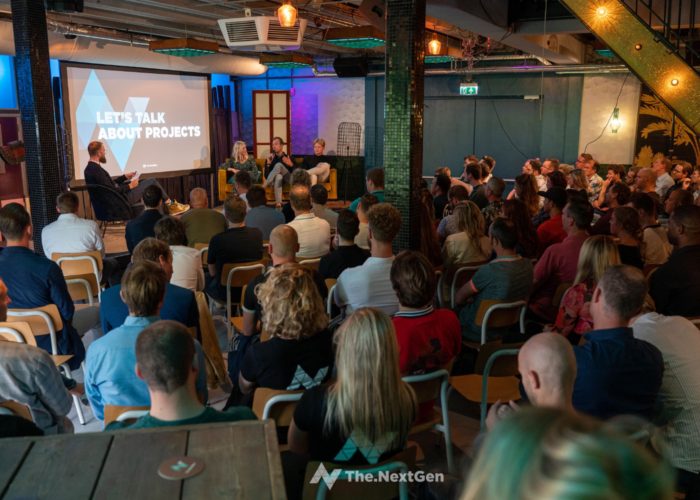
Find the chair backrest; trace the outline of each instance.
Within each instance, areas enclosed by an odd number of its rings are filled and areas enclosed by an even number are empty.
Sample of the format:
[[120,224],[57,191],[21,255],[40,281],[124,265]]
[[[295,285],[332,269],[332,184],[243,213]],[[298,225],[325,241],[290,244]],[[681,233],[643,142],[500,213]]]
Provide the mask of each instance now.
[[207,267],[208,249],[209,245],[207,244],[202,243],[198,243],[193,247],[200,252],[203,267]]
[[269,241],[264,241],[263,244],[263,259],[266,260],[271,260],[271,256],[269,252]]
[[[474,373],[478,375],[483,375],[487,364],[492,355],[500,351],[520,349],[525,344],[524,343],[504,344],[484,344],[479,351],[475,364]],[[519,374],[518,369],[518,362],[517,355],[501,355],[495,359],[489,370],[489,377],[497,377],[516,376]]]
[[272,418],[278,427],[285,427],[291,425],[292,420],[295,407],[305,391],[303,390],[288,391],[265,388],[257,388],[254,395],[253,406],[253,411],[259,419]]
[[563,298],[566,293],[573,285],[573,283],[561,283],[557,288],[555,292],[554,296],[552,300],[552,305],[555,307],[559,307]]
[[487,259],[486,261],[482,261],[467,263],[453,263],[449,268],[444,271],[444,279],[447,284],[451,284],[455,278],[456,274],[459,281],[456,284],[456,288],[460,287],[469,282],[480,266],[481,267],[489,262]]
[[310,259],[301,259],[297,258],[297,262],[302,266],[312,271],[314,270],[318,271],[319,265],[321,259],[319,256],[318,258]]
[[29,345],[36,346],[37,344],[30,325],[26,322],[21,322],[0,322],[0,339],[13,342],[24,343]]
[[147,415],[149,412],[149,410],[132,410],[121,413],[117,418],[116,422],[134,422],[141,417]]
[[329,290],[334,286],[336,285],[337,281],[337,279],[325,279],[325,283],[328,290]]
[[[233,264],[225,264],[223,270],[221,278],[221,284],[224,286],[237,287],[239,288],[247,284],[255,277],[265,272],[265,266],[263,261],[250,262]],[[230,276],[230,285],[229,282],[229,274]]]
[[[329,292],[326,307],[326,311],[329,316],[329,319],[333,319],[330,317],[332,313],[332,307],[335,303],[334,295],[337,284],[333,284],[329,289]],[[330,281],[332,280],[326,280],[326,282]]]
[[[125,419],[118,419],[121,415],[127,412],[132,412],[136,411],[143,412],[147,412],[150,410],[150,406],[119,406],[106,404],[104,408],[104,424],[105,426],[114,421],[122,421]],[[130,417],[125,417],[126,420]]]
[[[486,313],[492,308],[492,312],[488,317],[488,322],[487,326],[491,328],[496,328],[508,326],[515,324],[520,320],[520,313],[523,306],[527,307],[527,298],[511,300],[483,299],[480,305],[475,322],[476,326],[481,326],[486,318]],[[497,308],[498,314],[492,314]],[[524,306],[521,302],[525,302]]]
[[415,392],[418,404],[420,404],[436,399],[440,394],[444,383],[446,391],[447,385],[452,367],[453,359],[444,368],[424,374],[406,376],[401,379],[405,382],[409,383]]
[[[348,472],[358,471],[364,474],[372,474],[376,477],[379,472],[399,471],[404,473],[410,470],[415,470],[417,447],[411,446],[385,461],[377,464],[362,466],[350,466],[346,464],[313,461],[308,463],[304,483],[303,500],[329,499],[334,500],[355,500],[359,498],[366,500],[388,500],[398,498],[402,500],[408,500],[408,483],[387,481],[373,482],[348,481]],[[328,489],[323,479],[312,483],[313,478],[322,463],[329,475],[338,469],[343,469],[336,481],[343,481],[343,485],[337,484],[332,490]]]
[[33,423],[31,412],[28,406],[14,401],[6,401],[4,402],[0,402],[0,415],[5,415],[16,416],[21,417]]
[[[90,293],[97,296],[100,289],[99,280],[99,273],[103,268],[103,263],[100,251],[94,251],[92,252],[76,253],[72,254],[64,253],[52,253],[52,261],[57,262],[63,273],[66,280],[73,279],[80,279],[86,281],[90,288]],[[72,300],[83,300],[89,298],[88,291],[85,286],[79,283],[69,283],[68,287]]]
[[[495,364],[500,360],[510,358],[510,373],[502,376],[511,376],[517,382],[514,376],[518,374],[517,362],[517,358],[521,347],[507,349],[501,344],[501,348],[490,354],[483,369],[482,388],[482,392],[480,408],[481,412],[480,425],[480,430],[483,435],[486,429],[486,424],[488,384],[490,378],[496,377],[493,373]],[[511,366],[515,360],[515,367]],[[500,367],[505,369],[505,366]],[[481,350],[483,351],[483,346]]]
[[104,222],[129,221],[135,217],[134,212],[126,199],[114,189],[108,186],[88,184],[86,185],[95,216],[97,220]]
[[11,323],[18,322],[28,323],[35,338],[42,335],[51,335],[52,350],[52,354],[58,355],[57,338],[56,332],[61,331],[63,327],[62,319],[56,305],[50,304],[39,308],[31,309],[10,309],[7,313],[7,322]]
[[658,267],[654,267],[646,273],[646,279],[649,284],[651,281],[652,275],[657,271]]

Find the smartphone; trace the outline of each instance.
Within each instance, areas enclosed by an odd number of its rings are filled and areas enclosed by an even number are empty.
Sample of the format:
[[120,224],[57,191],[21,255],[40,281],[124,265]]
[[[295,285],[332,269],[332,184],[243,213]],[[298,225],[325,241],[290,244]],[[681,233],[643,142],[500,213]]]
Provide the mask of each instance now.
[[138,179],[140,177],[140,173],[137,171],[135,171],[133,179]]

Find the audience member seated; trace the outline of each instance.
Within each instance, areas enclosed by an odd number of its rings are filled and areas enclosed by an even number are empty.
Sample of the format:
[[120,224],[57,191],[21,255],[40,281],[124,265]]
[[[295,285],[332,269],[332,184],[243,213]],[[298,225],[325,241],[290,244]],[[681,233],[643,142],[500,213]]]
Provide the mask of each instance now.
[[[518,370],[521,376],[522,386],[530,404],[536,407],[554,408],[573,411],[572,398],[577,369],[576,361],[571,344],[561,336],[551,333],[541,333],[530,338],[522,347],[518,355]],[[501,403],[500,399],[490,407],[485,423],[488,431],[492,431],[501,420],[514,411],[520,411],[520,406],[513,401]]]
[[[267,274],[266,279],[255,287],[262,312],[262,321],[265,331],[270,337],[269,341],[255,343],[246,351],[238,381],[238,390],[234,389],[226,406],[235,406],[252,402],[252,392],[258,387],[280,390],[292,390],[309,389],[319,385],[331,378],[334,364],[333,336],[328,329],[328,317],[325,311],[323,299],[311,271],[296,263],[285,263],[275,267]],[[248,398],[241,397],[250,394]]]
[[451,187],[450,178],[442,174],[435,174],[431,184],[430,191],[434,198],[433,202],[434,204],[435,219],[439,220],[444,218],[445,214],[445,208],[449,205],[448,194]]
[[[33,309],[53,304],[57,306],[64,328],[56,333],[58,355],[74,355],[67,363],[71,369],[77,369],[85,358],[85,349],[80,337],[90,330],[95,328],[97,337],[103,333],[99,331],[100,319],[98,307],[92,307],[76,310],[66,284],[62,271],[56,263],[33,252],[30,247],[33,229],[30,215],[24,207],[17,203],[9,203],[0,210],[0,232],[7,241],[7,246],[0,254],[0,277],[4,282],[15,309]],[[37,346],[52,354],[52,349],[50,335],[37,336]]]
[[607,212],[609,208],[606,201],[609,188],[617,182],[621,182],[625,175],[625,170],[623,166],[619,164],[609,164],[607,168],[607,173],[606,178],[602,185],[599,196],[593,203],[594,209],[597,213],[601,214]]
[[[72,405],[71,397],[57,368],[49,354],[42,349],[28,344],[9,341],[0,338],[0,402],[11,401],[28,406],[33,422],[45,435],[69,433],[73,433],[73,424],[67,417]],[[0,322],[6,321],[8,305],[11,301],[8,295],[8,291],[2,280],[0,280]],[[14,437],[20,434],[4,435],[6,431],[0,431],[0,437]],[[0,429],[7,423],[0,420]],[[79,384],[81,393],[83,384]]]
[[675,210],[678,206],[689,205],[694,205],[694,200],[693,193],[685,189],[677,189],[670,194],[664,203],[665,211],[668,216],[672,215]]
[[295,214],[295,219],[287,224],[297,231],[300,248],[296,257],[305,258],[315,258],[323,256],[329,253],[330,249],[330,225],[326,220],[318,218],[314,214],[310,213],[311,207],[311,198],[309,190],[306,186],[300,185],[295,185],[290,192],[290,202]]
[[239,197],[245,201],[248,208],[247,193],[253,185],[253,182],[251,176],[247,171],[243,170],[239,170],[234,176],[234,187]]
[[574,346],[579,344],[581,335],[595,327],[590,312],[590,304],[594,291],[604,272],[610,267],[621,263],[617,246],[611,237],[596,234],[585,241],[580,251],[576,275],[572,286],[562,298],[557,317],[554,325],[548,325],[545,330],[562,334],[568,338]]
[[276,203],[278,206],[282,204],[283,182],[289,182],[291,174],[296,167],[295,159],[290,155],[284,152],[284,140],[279,137],[274,137],[271,144],[271,152],[266,161],[265,172],[265,181],[262,186],[265,190],[271,184],[273,184]]
[[636,186],[635,188],[637,174],[641,168],[633,166],[628,169],[627,174],[624,181],[630,188],[633,193],[636,192]]
[[673,316],[696,317],[700,316],[700,265],[700,207],[694,205],[677,208],[669,220],[668,233],[669,242],[678,249],[670,256],[668,262],[660,267],[652,274],[650,284],[650,294],[655,303],[657,312],[666,316]]
[[[135,369],[136,362],[134,349],[138,335],[143,329],[159,320],[159,314],[165,299],[167,279],[166,273],[161,266],[149,261],[142,261],[134,264],[127,269],[122,280],[120,295],[129,310],[129,315],[121,326],[90,344],[85,363],[85,388],[92,412],[98,420],[104,420],[104,405],[129,406],[150,406],[150,399],[148,388],[145,382],[136,376]],[[207,395],[206,374],[203,369],[197,378],[197,390]],[[204,366],[204,358],[202,349],[197,347],[198,366]]]
[[664,206],[659,195],[655,190],[655,185],[657,178],[656,172],[650,168],[644,168],[639,170],[635,179],[635,192],[639,192],[648,194],[654,202],[656,209],[656,215],[664,213]]
[[[431,303],[437,288],[437,280],[433,267],[421,253],[406,250],[400,253],[392,264],[390,277],[392,285],[399,301],[399,310],[392,319],[399,348],[399,367],[403,375],[418,375],[432,372],[446,367],[461,350],[461,330],[458,318],[453,311],[446,309],[434,310]],[[433,400],[420,404],[417,422],[424,422],[431,414],[436,400]]]
[[[379,203],[384,203],[384,186],[385,176],[384,169],[375,167],[368,170],[366,174],[366,184],[367,192],[377,197]],[[355,199],[348,209],[356,212],[359,204],[362,197]]]
[[657,178],[655,182],[655,192],[657,193],[661,200],[665,200],[666,192],[675,185],[675,182],[670,174],[672,167],[671,161],[663,156],[659,156],[654,162],[652,166],[653,169],[656,174]]
[[673,251],[673,247],[670,243],[667,236],[667,229],[659,224],[655,211],[655,204],[651,197],[645,193],[638,192],[633,194],[630,198],[627,206],[636,209],[639,215],[639,220],[643,230],[643,237],[645,252],[645,265],[661,265],[667,262]]
[[232,152],[231,157],[218,167],[221,169],[225,169],[234,174],[229,178],[228,183],[234,183],[234,175],[240,171],[247,171],[251,177],[252,183],[257,183],[260,175],[260,172],[258,168],[254,157],[248,155],[245,142],[241,141],[237,141],[234,145]]
[[410,385],[402,381],[399,366],[399,351],[392,321],[376,308],[362,308],[353,313],[336,333],[337,355],[337,379],[331,386],[317,386],[306,391],[295,408],[293,420],[288,432],[289,451],[302,455],[310,455],[310,460],[325,461],[355,465],[376,464],[386,460],[406,448],[409,431],[417,415],[417,399]]
[[615,182],[605,191],[605,204],[608,209],[589,230],[590,236],[599,235],[611,235],[610,228],[610,222],[615,208],[622,206],[626,206],[630,200],[631,190],[627,185],[621,182]]
[[193,340],[186,328],[176,321],[155,321],[138,334],[135,343],[135,376],[147,385],[151,408],[148,414],[140,418],[133,423],[116,421],[109,424],[104,430],[135,429],[183,426],[211,423],[232,422],[243,420],[257,420],[255,414],[248,408],[232,408],[222,412],[206,406],[199,401],[196,391],[196,383],[200,370],[204,370]]
[[[354,241],[357,234],[359,234],[359,220],[357,214],[347,209],[342,209],[338,216],[337,223],[337,232],[333,244],[335,250],[321,258],[318,270],[321,275],[324,279],[337,279],[345,269],[362,266],[370,256],[370,252],[358,246]],[[361,207],[357,212],[361,211]]]
[[[516,249],[516,253],[527,259],[535,259],[538,257],[539,243],[539,238],[537,232],[534,227],[530,213],[525,203],[517,199],[503,201],[500,217],[506,218],[512,221],[515,225],[518,235],[518,245]],[[495,254],[492,253],[491,257],[494,258]]]
[[587,200],[576,197],[569,197],[568,203],[564,209],[562,223],[567,236],[562,242],[548,247],[538,261],[534,269],[534,282],[527,317],[532,320],[539,323],[552,323],[557,319],[558,308],[551,303],[558,288],[562,283],[573,282],[576,276],[580,251],[588,236],[586,231],[589,227],[593,217],[593,208]]
[[490,204],[485,194],[485,187],[481,178],[482,176],[480,163],[470,163],[466,168],[465,172],[467,183],[473,188],[469,196],[469,200],[475,203],[480,209],[484,209]]
[[335,291],[335,303],[348,315],[362,307],[375,307],[392,317],[399,309],[398,300],[390,283],[390,273],[394,258],[392,247],[393,242],[400,232],[402,221],[401,215],[397,209],[388,204],[381,203],[372,207],[367,214],[369,222],[368,237],[371,255],[362,266],[346,270],[339,276]]
[[203,244],[208,245],[213,236],[218,234],[228,229],[228,222],[223,214],[209,208],[209,202],[206,191],[201,188],[194,188],[190,194],[190,210],[181,216],[180,219],[185,225],[186,233],[186,240],[189,246],[194,248],[196,244]]
[[285,222],[288,223],[295,219],[295,214],[291,204],[291,189],[298,185],[302,185],[310,190],[312,186],[311,181],[311,177],[306,170],[300,169],[296,169],[292,174],[290,178],[290,200],[283,205],[281,211],[285,218]]
[[484,193],[489,203],[490,204],[481,210],[485,223],[485,231],[488,231],[488,229],[494,220],[499,217],[501,212],[504,201],[502,197],[506,187],[506,184],[504,180],[500,178],[492,176],[486,184]]
[[442,252],[435,225],[434,214],[435,210],[433,197],[429,190],[425,189],[422,192],[422,205],[420,213],[420,251],[429,261],[434,268],[439,268],[443,265]]
[[105,249],[100,229],[96,221],[83,219],[78,216],[79,206],[79,197],[73,192],[69,191],[60,194],[57,198],[56,205],[59,215],[58,220],[44,227],[41,234],[42,247],[45,255],[51,260],[54,253],[84,253],[96,251],[100,251],[103,264],[103,270],[99,272],[101,285],[109,284],[113,285],[118,284],[118,280],[109,281],[110,277],[120,268],[116,259],[105,258]]
[[673,193],[679,190],[685,190],[690,186],[692,173],[693,173],[693,167],[690,163],[683,161],[677,161],[672,167],[670,174],[675,184],[669,188],[662,200],[665,204]]
[[[223,269],[226,264],[231,264],[260,261],[263,257],[262,247],[263,243],[262,232],[259,228],[246,227],[245,218],[247,213],[246,204],[238,195],[231,195],[224,201],[224,214],[229,222],[230,229],[213,237],[209,245],[207,261],[209,274],[209,280],[204,291],[215,300],[221,303],[225,303],[227,299],[226,286],[221,284]],[[231,291],[231,299],[234,303],[240,301],[241,288],[233,287]]]
[[[133,264],[150,261],[160,266],[165,273],[167,283],[165,301],[160,311],[160,318],[180,322],[189,328],[195,327],[199,333],[199,312],[194,292],[169,282],[173,275],[173,256],[168,245],[164,242],[151,238],[144,240],[136,247],[132,260]],[[102,327],[105,334],[124,324],[129,314],[128,308],[121,297],[122,284],[103,292],[100,307],[102,322]]]
[[323,154],[325,147],[325,139],[316,138],[313,143],[314,155],[304,156],[301,166],[311,177],[311,185],[313,186],[320,183],[324,183],[328,182],[331,167],[329,158]]
[[668,419],[660,430],[665,444],[661,450],[656,439],[651,441],[659,454],[666,456],[671,464],[677,471],[677,484],[683,493],[690,484],[699,480],[700,464],[700,442],[697,438],[697,423],[700,419],[700,360],[697,355],[700,350],[700,338],[697,327],[687,319],[677,316],[666,316],[655,313],[653,303],[648,296],[643,311],[629,322],[635,338],[652,344],[662,353],[665,369],[659,396],[659,403],[663,409],[661,413]]
[[576,168],[570,172],[567,178],[567,185],[569,189],[577,191],[583,198],[588,199],[590,188],[588,180],[586,174],[583,169]]
[[[512,221],[504,218],[497,218],[491,226],[489,233],[490,243],[496,254],[496,258],[479,269],[474,275],[471,281],[463,286],[456,295],[455,301],[458,306],[459,318],[462,330],[462,335],[465,340],[476,342],[481,342],[481,326],[477,326],[475,322],[481,302],[486,299],[507,300],[521,300],[530,295],[533,281],[533,266],[530,260],[517,255],[518,235],[517,230]],[[502,329],[492,328],[487,332],[486,341],[492,341],[503,333]]]
[[172,284],[195,292],[204,290],[205,283],[201,256],[198,250],[183,245],[185,237],[185,227],[181,220],[171,216],[167,216],[160,219],[155,226],[155,231],[156,239],[165,243],[169,246],[172,256],[172,264],[173,274],[169,281]]
[[459,500],[537,499],[542,500],[584,499],[649,499],[668,500],[674,497],[674,473],[668,465],[611,425],[565,410],[550,408],[528,408],[500,422],[484,443],[470,472],[465,490]]
[[251,207],[247,212],[244,220],[246,227],[259,229],[262,233],[263,241],[268,241],[272,230],[276,227],[285,223],[285,217],[281,212],[267,206],[267,200],[265,190],[259,186],[254,186],[248,191],[247,196],[248,205]]
[[447,237],[443,249],[443,260],[446,273],[453,264],[474,263],[488,261],[492,250],[490,240],[484,226],[484,219],[478,206],[469,200],[456,204],[453,216],[456,222],[457,232]]
[[467,184],[458,178],[453,178],[451,175],[451,170],[446,167],[440,167],[435,170],[435,174],[438,175],[438,174],[445,175],[450,179],[451,183],[451,187],[460,186],[464,187],[468,193],[471,189],[471,186]]
[[644,266],[644,233],[640,224],[639,217],[639,213],[632,207],[625,206],[616,208],[610,221],[611,234],[619,239],[618,250],[620,255],[621,263],[642,269]]
[[640,270],[627,265],[615,265],[605,270],[594,292],[590,304],[590,312],[596,329],[583,335],[587,343],[574,347],[578,369],[573,398],[574,408],[578,411],[605,420],[618,415],[635,415],[650,420],[655,414],[655,408],[664,372],[664,361],[660,351],[650,343],[634,338],[632,329],[628,326],[631,319],[638,315],[642,309],[648,289],[646,279]]
[[542,175],[542,166],[541,162],[537,159],[527,159],[522,169],[522,173],[527,174],[534,176],[535,180],[537,184],[537,191],[546,191],[546,179],[544,175]]
[[482,180],[485,185],[488,182],[492,176],[492,172],[495,167],[496,163],[494,159],[490,157],[485,155],[479,162],[482,167]]
[[562,211],[567,203],[567,196],[565,188],[552,188],[544,192],[537,193],[544,198],[543,211],[549,215],[549,219],[538,226],[537,231],[539,242],[539,251],[538,255],[541,256],[548,247],[554,244],[561,243],[567,235],[563,228],[562,221]]
[[445,210],[451,213],[440,220],[437,230],[438,239],[441,245],[445,241],[447,237],[458,232],[456,225],[456,220],[454,217],[454,208],[459,202],[468,201],[469,197],[467,189],[460,185],[458,185],[450,188],[448,192],[448,200],[449,204],[447,209]]
[[312,206],[311,211],[316,217],[327,221],[329,224],[332,231],[336,231],[338,214],[332,210],[327,208],[326,204],[328,200],[328,192],[324,186],[320,184],[313,184],[310,190]]
[[371,207],[379,203],[379,198],[372,194],[365,194],[359,199],[361,200],[357,207],[356,212],[360,223],[359,226],[359,232],[355,238],[355,242],[360,248],[369,250],[368,230],[369,222],[367,215],[368,212]]
[[162,191],[156,186],[150,186],[143,192],[143,201],[145,209],[142,215],[128,222],[125,231],[125,237],[129,253],[133,254],[134,248],[143,240],[150,237],[155,237],[155,232],[154,228],[156,223],[163,215],[160,209],[162,205]]
[[[296,231],[288,225],[281,225],[273,230],[269,242],[269,249],[272,262],[272,267],[276,268],[284,264],[296,262],[296,254],[299,248],[298,237]],[[267,282],[269,272],[255,276],[247,286],[243,301],[243,334],[247,336],[255,335],[258,321],[262,321],[263,313],[261,302],[258,296],[258,285]],[[324,302],[329,294],[324,278],[315,269],[311,275]]]
[[589,154],[583,153],[576,162],[576,167],[582,169],[585,174],[589,184],[588,197],[589,203],[593,204],[599,197],[604,181],[598,174],[600,167],[600,163]]
[[514,198],[523,201],[528,208],[530,217],[535,217],[539,214],[540,210],[543,206],[544,199],[538,195],[539,190],[537,181],[534,175],[524,173],[519,175],[515,178],[514,189],[509,194],[508,198],[509,200]]
[[[559,170],[555,170],[547,175],[547,189],[551,189],[553,187],[561,187],[565,189],[567,188],[567,183],[566,176],[563,171]],[[547,163],[546,160],[543,165]]]

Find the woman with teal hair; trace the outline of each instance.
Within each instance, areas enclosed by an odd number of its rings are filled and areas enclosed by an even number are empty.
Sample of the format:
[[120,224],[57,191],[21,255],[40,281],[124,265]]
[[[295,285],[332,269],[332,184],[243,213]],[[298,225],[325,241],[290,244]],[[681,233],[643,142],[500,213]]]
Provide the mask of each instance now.
[[674,472],[669,465],[653,456],[639,444],[608,424],[569,411],[533,407],[518,412],[504,419],[486,439],[467,481],[461,500],[670,500],[674,497]]
[[234,145],[231,157],[218,167],[220,169],[232,172],[231,178],[228,181],[228,183],[233,183],[233,177],[238,171],[243,170],[248,171],[251,177],[253,184],[257,184],[260,174],[255,158],[248,156],[246,145],[243,141],[237,141]]

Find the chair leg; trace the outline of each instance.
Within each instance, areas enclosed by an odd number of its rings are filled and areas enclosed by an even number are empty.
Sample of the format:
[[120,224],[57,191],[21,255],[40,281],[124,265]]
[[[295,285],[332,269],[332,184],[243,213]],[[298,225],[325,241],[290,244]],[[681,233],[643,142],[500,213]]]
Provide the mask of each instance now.
[[[79,421],[81,425],[85,425],[85,418],[82,409],[81,403],[78,397],[73,395],[72,397],[78,416]],[[65,363],[59,367],[64,370],[68,378],[72,379],[72,373],[69,367]],[[84,369],[84,361],[82,364],[83,371]]]
[[446,451],[448,467],[448,471],[450,474],[454,474],[454,468],[453,455],[451,439],[448,420],[446,422],[444,435],[445,437]]

